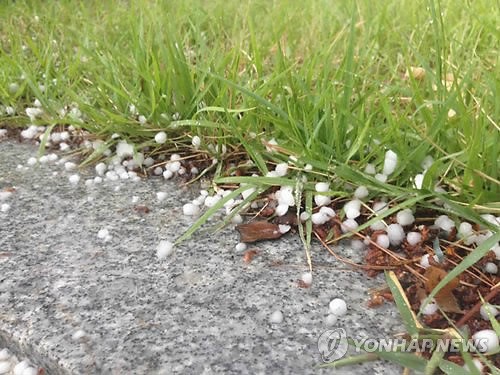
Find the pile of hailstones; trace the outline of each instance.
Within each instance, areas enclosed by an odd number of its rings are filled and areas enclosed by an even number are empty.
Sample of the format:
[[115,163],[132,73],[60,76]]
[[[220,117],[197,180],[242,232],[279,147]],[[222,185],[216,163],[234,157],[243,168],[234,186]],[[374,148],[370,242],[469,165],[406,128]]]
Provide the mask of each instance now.
[[[133,145],[121,140],[116,145],[115,155],[101,140],[92,141],[86,140],[82,143],[84,148],[99,150],[111,160],[107,163],[101,162],[94,167],[98,176],[84,181],[87,186],[100,183],[104,180],[114,181],[121,180],[137,181],[141,179],[134,170],[140,167],[151,168],[154,175],[169,179],[187,174],[196,175],[200,172],[194,167],[187,171],[182,163],[180,155],[172,154],[167,162],[162,154],[156,160],[151,157],[145,157],[143,153],[134,151]],[[396,223],[387,225],[381,220],[370,225],[373,231],[386,231],[376,237],[376,242],[380,247],[399,246],[405,239],[411,246],[420,242],[422,235],[418,232],[405,233],[403,227],[413,224],[414,218],[411,209],[404,209],[396,214]],[[355,231],[359,225],[356,220],[361,214],[361,206],[367,204],[362,201],[369,196],[369,192],[367,186],[360,186],[355,189],[352,199],[343,206],[345,220],[341,223],[341,228],[344,233]],[[325,223],[337,214],[329,205],[332,199],[328,196],[330,187],[327,182],[318,182],[315,186],[316,194],[314,198],[316,208],[310,218],[313,224],[320,225]],[[233,191],[219,188],[211,196],[207,190],[202,190],[197,198],[183,206],[183,214],[194,217],[200,214],[203,206],[210,208]],[[480,245],[494,234],[489,230],[484,229],[477,233],[469,222],[461,222],[456,229],[466,245]],[[373,164],[366,164],[365,173],[373,175],[378,181],[385,182],[395,170],[398,162],[397,154],[389,149],[385,155],[382,171],[378,174]],[[283,186],[273,194],[277,204],[275,210],[276,216],[284,216],[295,203],[293,187]],[[57,146],[64,151],[70,147],[68,143],[75,129],[70,126],[67,131],[51,133],[48,145]],[[76,169],[77,165],[64,159],[58,160],[58,156],[54,153],[27,160],[29,165],[54,162],[63,163],[67,172]],[[266,177],[283,177],[287,175],[290,164],[297,165],[297,157],[291,156],[289,162],[280,163],[276,165],[274,170],[268,172]],[[422,163],[422,173],[415,175],[413,183],[416,189],[421,189],[426,170],[433,165],[433,157],[427,156]],[[229,199],[224,205],[226,215],[231,214],[234,208],[254,192],[256,188],[249,188],[242,193],[242,199]],[[441,215],[435,219],[435,227],[447,232],[451,231],[456,225],[454,221],[446,215]],[[21,132],[21,136],[28,139],[43,138],[44,127],[32,125]],[[158,257],[163,258],[172,252],[173,244],[168,241],[161,241],[157,253]],[[389,207],[385,201],[377,201],[371,208],[375,214],[380,214]],[[35,103],[35,107],[25,109],[31,120],[40,116],[43,112]],[[496,226],[500,226],[500,218],[486,213],[482,218]],[[164,144],[168,135],[164,132],[158,132],[154,137],[156,144]],[[485,272],[493,274],[498,273],[498,266],[492,262],[485,264]],[[353,249],[362,249],[368,244],[360,240],[352,240]],[[201,139],[195,135],[192,139],[192,145],[196,150],[201,146]],[[70,174],[69,181],[73,184],[78,184],[80,180],[79,174]],[[496,255],[497,260],[500,260],[500,246],[497,242],[491,249]],[[81,118],[81,113],[73,107],[69,114],[77,119]],[[243,221],[242,216],[233,214],[232,222],[238,224]],[[428,255],[424,255],[421,260],[421,266],[429,267]],[[162,202],[167,196],[166,192],[157,192],[157,199]],[[288,225],[280,225],[280,232],[285,233],[291,229]],[[300,214],[301,221],[310,219],[306,212]],[[305,172],[311,172],[312,166],[308,164],[302,167]],[[237,244],[237,250],[245,250],[245,244]],[[278,144],[273,138],[267,143],[272,146]],[[435,191],[444,192],[442,187],[436,186]],[[111,138],[119,138],[119,134],[113,134]],[[217,159],[213,159],[213,163],[217,163]]]
[[[370,228],[374,231],[385,232],[378,235],[375,243],[384,248],[401,245],[405,239],[410,245],[417,245],[423,237],[420,232],[412,231],[405,233],[404,227],[412,225],[415,220],[411,209],[407,208],[396,213],[396,222],[388,225],[382,220],[373,223]],[[344,220],[341,225],[341,230],[345,233],[355,231],[359,225],[356,220],[361,216],[361,206],[367,204],[362,201],[369,196],[369,192],[367,186],[359,186],[354,190],[353,197],[343,205]],[[318,182],[315,186],[316,193],[313,200],[317,206],[310,218],[313,224],[322,225],[338,214],[329,206],[331,199],[328,195],[331,186],[326,182]],[[202,190],[199,197],[183,206],[184,215],[193,216],[198,215],[202,204],[210,208],[231,191],[221,189],[213,195],[209,195],[207,191]],[[461,222],[456,229],[466,245],[480,245],[494,234],[493,232],[484,228],[479,232],[475,232],[472,225],[467,222]],[[275,212],[276,216],[283,216],[288,212],[289,208],[295,206],[294,188],[290,186],[283,186],[273,194],[276,202]],[[382,173],[376,173],[375,167],[370,164],[366,166],[365,173],[374,174],[376,179],[385,182],[388,176],[393,173],[397,165],[397,155],[390,150],[386,152]],[[445,214],[435,218],[434,227],[448,233],[456,226],[455,222]],[[422,164],[423,172],[414,177],[414,184],[416,188],[421,189],[425,172],[432,164],[432,157],[427,157]],[[278,163],[273,171],[268,172],[267,177],[283,177],[287,175],[289,167],[289,163]],[[387,203],[383,201],[373,202],[371,209],[375,215],[381,214],[389,208]],[[482,218],[495,226],[500,226],[500,217],[496,217],[490,214],[483,214]],[[230,214],[235,205],[240,204],[243,200],[229,200],[225,205],[226,214]],[[485,266],[484,271],[491,274],[497,274],[498,266],[492,262],[488,262]],[[361,250],[368,244],[368,240],[363,241],[355,239],[352,243],[353,248]],[[496,255],[497,260],[500,260],[500,246],[497,242],[491,249]],[[242,196],[244,200],[254,192],[255,188],[249,188],[243,192]],[[421,260],[421,265],[425,268],[429,267],[428,255],[424,255]],[[299,217],[303,222],[309,219],[308,212],[302,212]],[[242,219],[240,215],[236,215],[233,219],[233,223],[240,223]],[[284,233],[289,230],[290,226],[282,225],[279,230]],[[312,171],[312,166],[308,164],[303,167],[304,171]],[[238,244],[236,249],[241,250],[245,248],[244,244]],[[290,162],[296,163],[297,159],[292,156]],[[437,187],[436,190],[442,192],[443,188]]]
[[32,366],[28,360],[19,361],[17,357],[11,354],[8,349],[5,348],[0,350],[0,374],[19,375],[38,375],[38,369],[36,366]]

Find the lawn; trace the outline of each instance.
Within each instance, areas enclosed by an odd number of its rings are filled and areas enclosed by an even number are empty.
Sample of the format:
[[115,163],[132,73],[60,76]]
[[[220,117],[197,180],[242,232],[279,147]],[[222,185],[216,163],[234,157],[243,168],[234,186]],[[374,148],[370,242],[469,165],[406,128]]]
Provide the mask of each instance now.
[[[0,126],[24,128],[31,124],[45,126],[41,144],[50,147],[50,133],[70,127],[87,131],[78,151],[85,157],[84,163],[95,163],[112,156],[119,141],[133,146],[135,155],[152,156],[157,167],[165,155],[178,154],[197,168],[188,178],[210,177],[213,190],[219,186],[235,190],[209,208],[179,242],[192,233],[227,202],[243,193],[244,198],[231,213],[229,220],[261,194],[274,192],[281,187],[293,187],[293,201],[276,199],[283,213],[305,211],[304,224],[297,227],[312,265],[309,245],[321,223],[310,220],[322,205],[336,210],[343,233],[318,235],[326,243],[365,229],[405,208],[410,208],[418,221],[427,215],[447,215],[462,235],[466,234],[463,222],[474,224],[476,239],[459,258],[464,261],[449,274],[449,280],[478,261],[496,246],[498,264],[498,217],[500,213],[500,120],[499,39],[500,1],[490,0],[460,1],[412,1],[254,0],[246,2],[213,0],[162,1],[158,0],[68,1],[1,1],[0,11]],[[360,207],[342,208],[355,192],[362,202]],[[373,202],[386,202],[389,209],[374,216]],[[490,276],[490,290],[498,281],[498,276]]]

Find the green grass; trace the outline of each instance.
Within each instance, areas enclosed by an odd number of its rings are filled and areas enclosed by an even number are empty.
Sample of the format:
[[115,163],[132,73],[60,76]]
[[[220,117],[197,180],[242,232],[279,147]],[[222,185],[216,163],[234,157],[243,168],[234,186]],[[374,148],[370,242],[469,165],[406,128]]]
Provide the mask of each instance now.
[[[71,124],[107,141],[112,148],[114,132],[134,144],[138,152],[149,146],[153,152],[190,152],[191,138],[197,134],[202,140],[202,151],[222,161],[235,151],[242,151],[255,163],[251,171],[264,176],[277,162],[286,161],[291,154],[298,159],[286,178],[234,176],[222,163],[212,169],[215,184],[250,183],[233,194],[255,186],[257,190],[248,201],[270,186],[289,185],[296,187],[296,199],[310,212],[313,206],[314,181],[330,181],[332,197],[350,197],[350,187],[367,185],[372,199],[385,197],[395,203],[387,215],[405,206],[430,207],[459,219],[485,224],[479,213],[500,214],[500,84],[498,63],[500,0],[457,1],[453,0],[326,1],[254,0],[248,2],[212,0],[162,1],[158,0],[74,1],[5,1],[0,2],[0,107],[13,106],[18,114],[10,117],[0,110],[0,125],[24,126],[30,123],[23,110],[39,99],[46,113],[37,123],[51,127]],[[363,172],[369,162],[381,171],[386,150],[391,149],[399,156],[398,166],[385,184]],[[435,161],[426,174],[421,191],[413,188],[412,178],[422,172],[421,163],[429,154]],[[59,116],[60,108],[78,106],[84,116],[84,122]],[[485,246],[465,260],[455,273],[461,272],[489,250]],[[299,232],[310,258],[311,221]],[[185,239],[224,204],[223,200],[177,241]],[[424,67],[426,74],[423,81],[404,74],[412,67]],[[168,142],[160,147],[154,143],[154,135],[161,130],[168,132]],[[143,125],[128,109],[132,103],[148,121]],[[274,152],[267,151],[265,142],[275,137],[280,147]],[[301,181],[305,164],[313,165],[307,182]],[[103,156],[96,152],[87,159],[92,162]],[[433,191],[438,183],[447,193]],[[219,151],[224,144],[230,151],[224,155]],[[436,197],[448,204],[444,207],[436,204]]]
[[[300,4],[294,1],[252,1],[244,5],[229,1],[123,1],[1,2],[0,101],[17,108],[19,116],[1,118],[2,123],[27,124],[22,110],[38,97],[46,109],[45,124],[70,123],[71,119],[58,119],[57,110],[66,105],[77,104],[85,116],[85,122],[73,124],[103,137],[117,132],[140,148],[152,144],[153,135],[160,129],[166,129],[177,148],[190,144],[189,137],[198,133],[208,143],[242,145],[264,173],[268,162],[286,160],[286,155],[267,152],[261,141],[274,137],[285,151],[299,159],[298,167],[311,163],[320,178],[331,177],[336,190],[343,190],[344,182],[369,185],[374,196],[381,192],[393,198],[420,193],[412,190],[412,178],[422,171],[420,164],[427,155],[433,156],[435,163],[426,174],[424,189],[432,190],[437,182],[448,189],[447,198],[462,207],[499,212],[499,115],[500,111],[498,69],[498,7],[491,7],[491,0],[468,2],[447,1],[422,3],[403,1],[377,3],[365,1],[332,2],[316,0]],[[385,185],[362,173],[367,163],[374,163],[380,171],[386,149],[392,149],[400,157],[398,166]],[[410,66],[424,67],[427,73],[424,81],[403,78]],[[131,103],[148,119],[143,127],[127,109]],[[449,72],[457,78],[448,89],[441,83]],[[21,86],[15,93],[8,90],[12,82]],[[477,221],[471,209],[462,213]],[[458,114],[452,119],[447,118],[450,108]],[[235,112],[244,111],[240,119]]]

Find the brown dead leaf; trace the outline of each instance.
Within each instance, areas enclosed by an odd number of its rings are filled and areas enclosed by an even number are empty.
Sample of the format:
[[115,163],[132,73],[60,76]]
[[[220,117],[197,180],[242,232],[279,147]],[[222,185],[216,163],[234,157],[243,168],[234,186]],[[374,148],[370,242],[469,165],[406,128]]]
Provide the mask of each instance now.
[[243,259],[244,262],[248,264],[249,263],[250,263],[255,256],[259,254],[259,251],[254,249],[250,250],[248,250],[244,252]]
[[242,242],[249,243],[263,240],[276,239],[281,237],[282,235],[277,224],[270,223],[266,221],[254,221],[249,223],[237,225],[236,228],[240,234],[240,241]]
[[[458,304],[456,297],[453,294],[453,290],[458,287],[459,283],[459,278],[454,278],[446,285],[436,294],[435,299],[438,304],[443,311],[448,312],[459,313],[463,313],[463,312]],[[448,273],[444,270],[434,266],[430,266],[426,271],[424,275],[427,280],[425,283],[425,289],[429,294]]]

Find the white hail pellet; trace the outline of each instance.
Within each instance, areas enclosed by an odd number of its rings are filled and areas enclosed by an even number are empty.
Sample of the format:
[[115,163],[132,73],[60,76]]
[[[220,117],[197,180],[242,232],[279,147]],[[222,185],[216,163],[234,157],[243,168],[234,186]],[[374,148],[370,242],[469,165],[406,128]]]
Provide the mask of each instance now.
[[370,225],[371,230],[374,231],[385,230],[386,226],[382,220],[374,222],[372,225]]
[[51,162],[55,162],[59,158],[57,154],[53,153],[51,153],[47,155],[48,161]]
[[276,207],[275,212],[275,214],[278,216],[283,216],[288,212],[289,206],[286,204],[280,204]]
[[345,203],[345,204],[343,208],[347,218],[350,219],[354,219],[360,216],[361,201],[357,199],[352,200]]
[[304,222],[309,219],[310,216],[309,213],[304,211],[305,212],[301,212],[300,217],[301,222]]
[[94,184],[98,184],[102,183],[103,179],[102,181],[102,177],[98,176],[97,175],[94,179]]
[[243,223],[243,218],[240,214],[236,214],[231,220],[231,223],[235,224],[239,224]]
[[26,115],[31,119],[29,120],[33,121],[38,117],[42,116],[44,112],[43,111],[41,108],[33,107],[29,107],[25,109],[25,110]]
[[120,161],[127,157],[133,157],[134,149],[132,144],[128,144],[127,142],[123,141],[122,141],[117,144],[116,149],[116,154]]
[[100,239],[104,239],[109,236],[109,230],[105,228],[98,230],[97,237]]
[[76,169],[77,166],[76,163],[70,162],[65,162],[64,165],[64,167],[66,171],[70,171]]
[[167,169],[174,173],[178,172],[181,167],[181,163],[178,161],[172,161],[168,163],[166,167],[167,167]]
[[376,243],[380,246],[387,249],[388,247],[389,249],[390,241],[389,236],[384,234],[381,234],[377,236]]
[[23,360],[15,365],[13,371],[14,375],[23,375],[24,371],[29,368],[29,362],[28,364],[27,360]]
[[498,267],[495,263],[491,262],[487,262],[484,267],[484,271],[487,273],[493,274],[497,274],[498,272]]
[[439,227],[441,229],[447,232],[451,231],[455,226],[454,222],[446,215],[442,215],[435,219],[435,225]]
[[173,172],[168,169],[164,171],[163,174],[164,179],[169,179],[173,177]]
[[270,171],[266,173],[265,177],[270,177],[274,178],[275,177],[279,177],[278,173],[275,171]]
[[70,149],[70,147],[67,143],[63,142],[62,141],[59,145],[59,149],[62,151],[66,151]]
[[383,174],[387,176],[393,173],[397,166],[397,162],[398,160],[397,154],[390,150],[388,150],[385,155],[384,163],[383,168]]
[[199,206],[192,203],[188,203],[184,205],[183,206],[183,211],[184,215],[189,216],[194,216],[198,215],[200,211],[200,207]]
[[27,165],[31,166],[35,165],[38,161],[37,158],[33,157],[30,157],[27,162]]
[[431,315],[437,312],[439,308],[438,304],[433,301],[431,302],[430,302],[421,310],[423,315]]
[[478,350],[482,353],[491,353],[498,349],[499,345],[499,338],[497,334],[494,330],[490,329],[487,329],[479,331],[472,335],[472,339],[480,343]]
[[148,157],[143,161],[143,165],[146,167],[151,167],[154,163],[155,162],[153,158],[152,157]]
[[319,195],[315,195],[314,198],[314,200],[317,206],[323,206],[327,205],[331,203],[331,199],[329,196]]
[[201,144],[201,140],[199,136],[193,136],[192,140],[192,144],[195,149],[198,149],[199,148]]
[[319,182],[315,184],[315,188],[316,192],[328,192],[329,190],[329,183],[323,182]]
[[165,132],[161,131],[162,132],[158,132],[155,136],[155,142],[159,144],[162,144],[166,142],[167,138],[167,134]]
[[376,179],[381,182],[385,183],[387,180],[387,175],[378,173],[375,175],[375,179]]
[[95,166],[96,173],[100,176],[103,176],[105,173],[107,169],[107,165],[105,163],[101,162]]
[[481,317],[485,320],[489,320],[489,318],[488,314],[489,314],[493,317],[491,318],[495,318],[499,313],[498,309],[494,306],[490,304],[486,303],[480,307],[480,313]]
[[5,349],[0,350],[0,361],[8,360],[11,356],[11,354],[7,348],[3,348]]
[[173,244],[169,241],[163,240],[158,244],[156,254],[159,259],[163,259],[172,254],[173,252]]
[[316,212],[318,213],[313,213],[311,216],[311,220],[313,224],[317,225],[321,225],[325,223],[329,220],[329,217],[325,214],[321,212]]
[[498,245],[493,246],[490,250],[494,252],[496,256],[496,260],[500,260],[500,245],[496,244]]
[[275,194],[276,199],[278,200],[278,204],[285,204],[288,206],[293,206],[295,205],[295,201],[293,193],[293,188],[289,187],[281,187]]
[[423,170],[427,170],[431,167],[434,162],[434,160],[432,156],[428,155],[423,160],[421,164],[421,166]]
[[306,164],[304,167],[304,171],[312,171],[313,168],[311,164]]
[[159,176],[163,174],[163,168],[160,166],[156,167],[155,167],[153,171],[153,174]]
[[157,200],[161,202],[162,201],[166,199],[168,195],[166,192],[157,192],[156,194]]
[[282,323],[283,319],[283,314],[280,310],[276,310],[270,315],[269,322],[273,324],[277,324]]
[[[256,189],[254,188],[249,188],[245,190],[241,193],[243,199],[246,199],[256,191]],[[242,183],[240,186],[244,186]]]
[[422,238],[422,237],[421,233],[417,232],[409,232],[406,237],[409,245],[414,246],[421,242]]
[[[424,254],[421,259],[420,261],[420,265],[424,268],[428,268],[430,265],[429,258],[429,254]],[[433,258],[435,262],[437,262],[439,261],[437,256],[435,255],[434,254]]]
[[11,369],[11,363],[8,361],[0,361],[0,374],[4,374],[8,373]]
[[391,224],[387,227],[386,231],[391,245],[395,246],[399,245],[403,241],[405,237],[405,233],[403,227],[399,224]]
[[364,171],[366,174],[375,175],[376,171],[375,166],[372,164],[368,163],[365,167]]
[[243,252],[244,251],[247,249],[247,245],[245,243],[241,242],[239,243],[235,246],[235,250],[239,252]]
[[423,182],[424,178],[424,175],[422,174],[417,174],[414,179],[414,182],[413,182],[416,189],[422,189]]
[[356,240],[351,240],[350,245],[351,243],[351,248],[356,251],[360,251],[364,250],[366,246],[363,241],[355,239]]
[[275,171],[278,175],[278,176],[282,177],[286,175],[288,171],[288,164],[286,163],[280,163],[276,165],[275,170]]
[[[495,216],[490,214],[482,214],[481,217],[486,221],[495,226],[499,226],[500,224],[497,220]],[[481,226],[484,230],[485,227],[481,225]]]
[[138,118],[139,123],[142,125],[144,125],[147,121],[146,117],[144,115],[140,115]]
[[342,299],[338,298],[334,298],[336,299],[331,300],[329,304],[329,309],[331,313],[337,316],[342,316],[346,314],[347,310],[347,306],[346,302]]
[[337,315],[333,314],[328,314],[325,320],[325,324],[328,326],[334,326],[337,322],[338,318]]
[[220,201],[221,197],[219,195],[216,195],[212,196],[207,196],[205,199],[204,205],[207,207],[213,207],[216,203]]
[[397,222],[402,226],[405,226],[410,225],[414,223],[415,219],[411,210],[412,209],[407,208],[402,210],[397,213],[396,218]]
[[80,182],[80,176],[78,174],[74,174],[70,176],[69,177],[69,182],[74,185],[78,184],[79,180]]
[[289,225],[280,224],[278,227],[279,227],[279,232],[282,234],[284,234],[288,232],[289,230],[290,232],[291,226]]
[[346,219],[343,223],[342,221],[341,228],[342,232],[345,233],[354,231],[358,228],[359,224],[353,219]]
[[72,336],[72,339],[76,341],[81,339],[82,338],[86,335],[86,332],[84,330],[80,329],[76,331],[75,331]]
[[325,215],[329,218],[335,217],[336,215],[335,211],[330,207],[324,206],[320,208],[319,212],[324,214]]
[[473,228],[471,224],[467,222],[461,222],[458,229],[458,234],[459,234],[461,238],[465,238],[473,234]]
[[307,273],[303,273],[301,277],[302,282],[307,285],[311,285],[312,283],[313,277],[311,272],[305,272]]
[[360,186],[355,190],[354,195],[354,197],[358,199],[362,199],[366,198],[369,194],[369,192],[366,186]]

